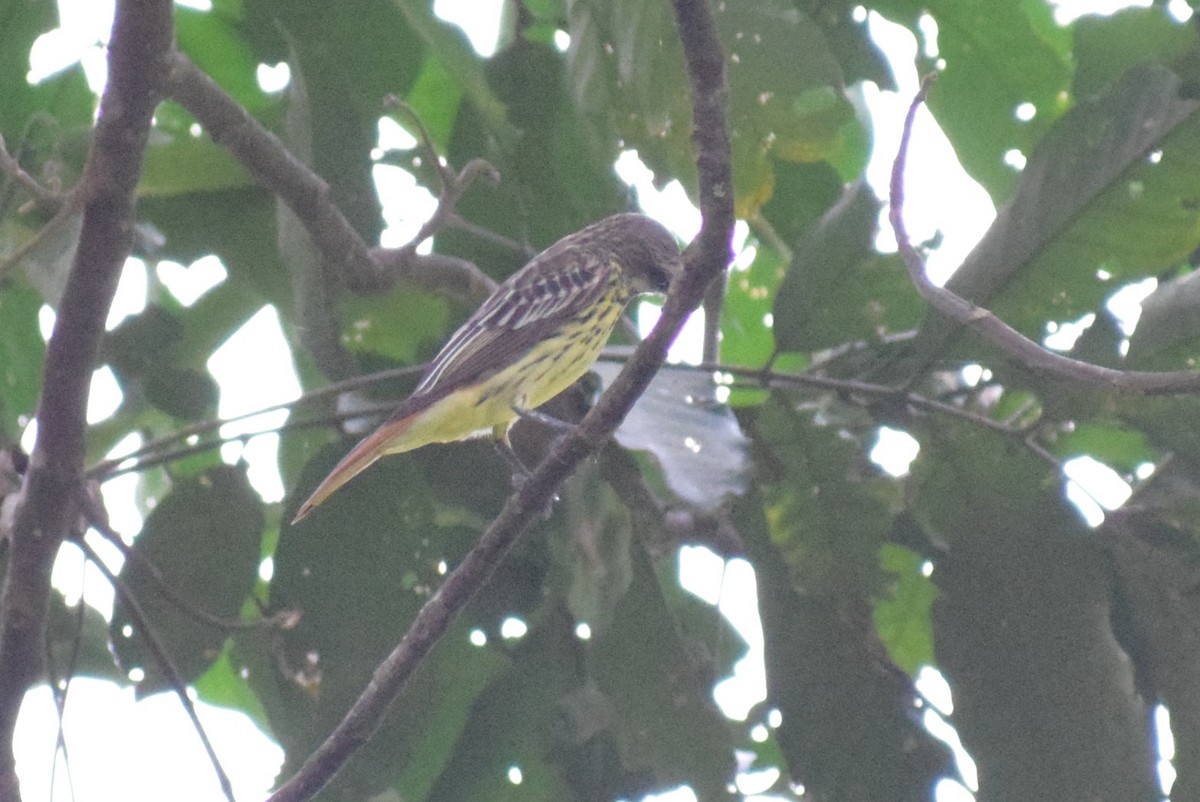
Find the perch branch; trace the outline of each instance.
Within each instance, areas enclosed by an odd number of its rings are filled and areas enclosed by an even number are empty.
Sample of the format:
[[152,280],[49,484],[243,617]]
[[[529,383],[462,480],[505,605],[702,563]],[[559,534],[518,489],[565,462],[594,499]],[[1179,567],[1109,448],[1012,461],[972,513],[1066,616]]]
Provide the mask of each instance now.
[[733,214],[723,55],[708,0],[675,0],[674,6],[691,85],[694,142],[696,147],[703,226],[696,240],[685,252],[685,268],[668,295],[658,324],[634,354],[611,387],[577,427],[563,436],[483,534],[479,541],[418,614],[398,645],[376,670],[369,684],[336,728],[294,776],[271,797],[273,802],[297,802],[314,796],[375,731],[391,703],[403,689],[409,677],[517,539],[553,498],[555,489],[578,464],[607,440],[662,364],[668,347],[688,315],[700,304],[706,288],[729,265]]

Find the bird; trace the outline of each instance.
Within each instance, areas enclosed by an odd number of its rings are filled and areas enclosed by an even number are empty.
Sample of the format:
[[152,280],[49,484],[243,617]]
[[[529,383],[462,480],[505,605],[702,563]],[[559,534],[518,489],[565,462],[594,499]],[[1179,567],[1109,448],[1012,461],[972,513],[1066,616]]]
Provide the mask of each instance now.
[[463,323],[426,367],[417,386],[383,424],[353,447],[300,506],[292,522],[297,523],[344,485],[383,456],[405,452],[429,445],[489,436],[514,461],[508,442],[509,429],[522,415],[528,415],[584,376],[595,362],[628,301],[637,294],[666,292],[672,279],[682,272],[682,258],[675,237],[661,224],[642,214],[626,213],[609,216],[557,241],[512,275]]

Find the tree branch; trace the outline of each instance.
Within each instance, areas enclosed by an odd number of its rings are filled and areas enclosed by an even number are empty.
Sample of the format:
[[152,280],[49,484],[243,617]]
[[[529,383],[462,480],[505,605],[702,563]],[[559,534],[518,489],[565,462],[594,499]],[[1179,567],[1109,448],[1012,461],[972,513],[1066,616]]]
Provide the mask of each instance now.
[[616,428],[665,359],[667,349],[688,316],[700,303],[707,286],[723,273],[731,258],[730,242],[734,220],[723,55],[708,0],[675,0],[674,5],[692,88],[694,142],[696,146],[703,225],[695,241],[685,250],[685,269],[669,292],[660,320],[603,397],[577,428],[564,435],[483,534],[479,541],[418,614],[398,645],[376,670],[368,686],[328,738],[292,778],[271,797],[272,802],[297,802],[314,796],[376,729],[391,703],[402,690],[410,676],[528,525],[542,513],[558,486],[584,458],[598,449]]
[[[289,151],[278,138],[261,124],[182,53],[172,54],[166,88],[169,95],[198,119],[215,141],[221,143],[262,186],[280,198],[301,221],[317,249],[330,264],[337,266],[346,285],[355,292],[368,293],[388,289],[401,280],[423,289],[447,292],[475,304],[487,297],[496,285],[471,262],[416,254],[414,249],[371,249],[332,201],[329,185]],[[461,175],[455,191],[464,188],[463,184],[483,172],[474,166],[469,174]]]
[[83,221],[80,240],[47,349],[43,386],[37,412],[39,430],[15,516],[9,564],[0,601],[0,798],[7,802],[20,799],[12,749],[16,718],[26,691],[40,675],[42,646],[46,629],[52,563],[74,522],[73,494],[80,483],[84,457],[87,397],[105,321],[122,267],[132,248],[135,192],[153,112],[158,101],[172,39],[172,4],[166,0],[118,0],[109,50],[109,79],[101,100],[94,138],[82,178]]
[[911,281],[921,297],[946,316],[976,332],[1026,369],[1039,374],[1120,393],[1148,395],[1182,394],[1200,391],[1200,372],[1189,370],[1156,372],[1152,371],[1128,371],[1108,368],[1074,359],[1051,351],[1017,331],[989,311],[929,281],[922,258],[912,245],[903,222],[904,172],[908,147],[916,112],[925,99],[933,80],[933,75],[926,77],[906,116],[899,150],[891,173],[889,218]]

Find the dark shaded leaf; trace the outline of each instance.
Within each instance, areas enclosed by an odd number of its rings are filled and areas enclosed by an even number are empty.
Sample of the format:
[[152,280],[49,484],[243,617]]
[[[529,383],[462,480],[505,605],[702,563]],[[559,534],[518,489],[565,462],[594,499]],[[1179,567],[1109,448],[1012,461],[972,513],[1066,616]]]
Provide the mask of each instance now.
[[899,262],[878,256],[874,249],[880,204],[864,181],[849,185],[838,202],[826,212],[813,230],[795,247],[793,260],[775,298],[773,325],[777,347],[783,351],[815,351],[853,340],[878,340],[881,335],[914,325],[919,319],[921,306]]
[[61,593],[55,590],[51,595],[46,637],[49,659],[52,664],[54,679],[60,680],[68,676],[86,676],[112,680],[118,682],[127,682],[127,678],[118,668],[109,647],[109,625],[97,610],[81,601],[74,607],[68,608]]
[[772,542],[778,537],[770,520],[778,516],[763,499],[752,493],[735,502],[733,517],[755,567],[765,646],[768,702],[781,712],[781,723],[774,733],[794,782],[802,783],[809,792],[832,799],[880,799],[917,802],[929,800],[934,782],[951,772],[950,751],[921,728],[915,704],[917,696],[909,678],[890,661],[887,651],[876,637],[868,599],[852,587],[809,591],[803,579],[806,571],[789,570],[790,559]]
[[[173,592],[194,608],[227,620],[236,620],[257,576],[263,523],[262,502],[251,489],[241,468],[222,466],[177,484],[149,515],[134,547],[144,560],[128,560],[120,571],[123,582],[139,604],[186,685],[201,675],[218,658],[227,633],[182,612],[159,592],[159,585],[141,563],[153,565]],[[166,677],[142,641],[143,637],[119,598],[111,624],[113,647],[124,670],[142,666],[146,676],[137,684],[140,696],[170,687]]]
[[1167,358],[1162,361],[1174,366],[1196,350],[1196,341],[1200,336],[1200,272],[1193,271],[1172,279],[1162,280],[1151,294],[1143,300],[1136,328],[1129,339],[1127,356],[1130,364],[1145,367],[1154,363],[1149,361],[1160,355]]
[[1197,48],[1197,34],[1194,26],[1181,23],[1170,15],[1164,6],[1144,8],[1125,8],[1111,15],[1085,15],[1073,23],[1073,54],[1078,66],[1075,72],[1072,93],[1080,99],[1098,95],[1127,71],[1150,61],[1174,66]]
[[797,413],[778,403],[764,404],[753,427],[757,460],[774,461],[778,473],[763,489],[774,544],[795,575],[795,581],[809,593],[869,596],[879,588],[882,576],[877,553],[887,537],[898,499],[898,487],[866,462],[864,450],[855,439],[827,418]]
[[723,797],[733,772],[731,727],[716,707],[711,696],[711,667],[702,664],[679,636],[647,556],[640,550],[633,553],[633,584],[617,606],[610,630],[592,640],[587,656],[589,674],[614,710],[618,753],[623,757],[626,772],[646,778],[640,793],[687,782],[703,800]]
[[[264,702],[274,732],[287,753],[283,774],[290,775],[339,721],[440,580],[437,565],[443,560],[453,564],[468,547],[476,532],[459,523],[464,516],[459,510],[438,511],[417,461],[406,455],[385,460],[363,473],[301,523],[281,531],[270,594],[272,607],[297,609],[303,617],[275,646],[255,636],[238,639],[239,662],[250,667],[250,685]],[[364,799],[389,787],[398,787],[406,798],[422,799],[449,761],[475,698],[505,666],[500,654],[471,645],[467,634],[478,626],[489,632],[504,616],[524,613],[507,602],[536,595],[540,582],[538,565],[513,554],[484,594],[455,624],[418,671],[380,729],[326,792],[331,799]],[[310,460],[284,507],[286,519],[346,448],[344,443]],[[476,465],[459,463],[459,483],[481,482],[469,473]]]
[[[1099,100],[1078,105],[1054,127],[1030,158],[1009,204],[947,285],[954,292],[989,307],[1016,328],[1038,337],[1047,319],[1068,320],[1095,309],[1110,288],[1096,276],[1101,269],[1118,278],[1133,278],[1177,265],[1200,244],[1200,206],[1193,201],[1200,172],[1200,104],[1180,98],[1180,79],[1163,67],[1143,66],[1130,71]],[[960,327],[936,316],[928,319],[915,346],[920,355],[937,354]]]
[[1138,690],[1144,698],[1162,703],[1170,710],[1177,774],[1171,789],[1172,798],[1187,799],[1200,792],[1200,718],[1196,709],[1200,679],[1196,667],[1200,658],[1200,634],[1195,623],[1200,612],[1195,588],[1200,577],[1195,532],[1179,530],[1141,511],[1127,516],[1115,516],[1098,533],[1109,552],[1119,588],[1114,599],[1115,633],[1134,664]]
[[[980,795],[1006,799],[1087,795],[1115,799],[1149,799],[1157,795],[1157,779],[1146,727],[1149,720],[1145,702],[1135,691],[1132,666],[1112,634],[1110,580],[1103,556],[1063,498],[1057,482],[1047,486],[1044,466],[1026,451],[997,444],[995,435],[954,423],[929,431],[918,461],[917,509],[924,523],[948,548],[946,555],[935,561],[934,578],[940,592],[934,607],[935,644],[939,665],[954,690],[954,722],[968,751],[990,757],[979,765]],[[1078,732],[1092,733],[1088,739],[1077,739]]]
[[[576,760],[586,765],[585,758],[598,756],[604,744],[572,743],[570,728],[561,722],[569,693],[579,684],[578,667],[582,646],[572,633],[569,619],[565,615],[546,614],[507,654],[493,657],[504,662],[504,669],[477,698],[451,756],[436,783],[423,798],[430,802],[455,802],[473,799],[515,802],[614,798],[611,792],[621,789],[599,785],[594,796],[572,794],[560,764],[579,752]],[[612,758],[599,764],[609,771],[620,768]],[[520,783],[511,781],[509,771],[515,767],[520,773]]]
[[594,636],[607,632],[616,608],[632,582],[631,550],[634,546],[629,514],[602,480],[597,467],[585,465],[562,490],[555,523],[561,524],[549,539],[556,571],[550,579],[575,621],[586,623]]

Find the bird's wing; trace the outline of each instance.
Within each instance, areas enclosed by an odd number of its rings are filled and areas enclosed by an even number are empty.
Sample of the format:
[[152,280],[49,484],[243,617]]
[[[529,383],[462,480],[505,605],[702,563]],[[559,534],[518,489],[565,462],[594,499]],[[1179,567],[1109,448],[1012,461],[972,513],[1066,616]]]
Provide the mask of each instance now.
[[592,307],[610,287],[614,267],[589,255],[571,259],[555,270],[548,264],[556,255],[549,250],[506,281],[456,332],[432,361],[413,394],[413,400],[427,395],[439,397],[512,364],[525,352],[546,338],[572,318]]

